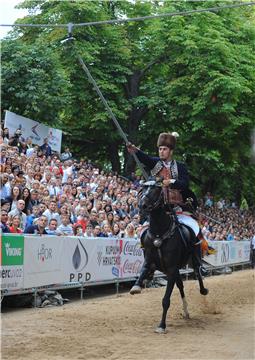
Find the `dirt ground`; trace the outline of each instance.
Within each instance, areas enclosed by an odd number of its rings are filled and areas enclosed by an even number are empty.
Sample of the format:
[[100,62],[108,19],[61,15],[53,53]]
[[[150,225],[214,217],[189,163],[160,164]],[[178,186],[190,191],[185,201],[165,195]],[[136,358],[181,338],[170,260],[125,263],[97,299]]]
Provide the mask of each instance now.
[[21,359],[32,360],[38,359],[42,360],[111,359],[153,360],[186,359],[255,359],[254,298],[254,270],[246,270],[226,275],[206,278],[205,283],[211,293],[206,297],[199,295],[198,284],[194,281],[185,281],[185,286],[191,319],[186,320],[181,317],[182,309],[182,304],[177,288],[173,292],[171,304],[167,319],[168,334],[155,334],[154,330],[160,321],[161,313],[161,301],[165,288],[144,289],[142,294],[132,296],[127,293],[121,295],[73,302],[60,307],[54,307],[39,309],[24,309],[8,312],[2,314],[2,359],[15,360]]

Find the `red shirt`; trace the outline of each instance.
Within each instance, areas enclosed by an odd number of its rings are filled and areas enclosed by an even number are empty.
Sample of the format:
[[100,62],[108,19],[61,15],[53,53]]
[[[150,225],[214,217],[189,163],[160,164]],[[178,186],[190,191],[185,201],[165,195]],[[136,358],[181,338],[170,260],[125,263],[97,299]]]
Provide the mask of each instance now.
[[87,220],[83,219],[79,219],[81,220],[77,220],[77,223],[76,221],[75,225],[80,224],[82,226],[83,232],[85,232],[87,224]]
[[10,226],[9,229],[10,229],[10,233],[22,233],[22,230],[18,228],[15,230],[13,226]]

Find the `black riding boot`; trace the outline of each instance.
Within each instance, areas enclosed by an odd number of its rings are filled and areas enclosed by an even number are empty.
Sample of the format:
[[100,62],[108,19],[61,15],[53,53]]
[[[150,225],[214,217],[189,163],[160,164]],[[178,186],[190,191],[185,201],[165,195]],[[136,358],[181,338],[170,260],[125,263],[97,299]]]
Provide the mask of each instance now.
[[203,266],[202,261],[202,254],[201,245],[198,238],[197,240],[196,238],[197,242],[193,245],[192,250],[192,260],[194,268],[195,269],[196,269],[200,272],[201,276],[203,276],[207,275],[207,271],[206,270]]
[[135,285],[142,287],[143,283],[144,280],[147,279],[149,280],[150,279],[153,277],[153,271],[151,275],[151,270],[149,262],[146,260],[145,260],[142,267],[140,274],[138,279],[136,280]]

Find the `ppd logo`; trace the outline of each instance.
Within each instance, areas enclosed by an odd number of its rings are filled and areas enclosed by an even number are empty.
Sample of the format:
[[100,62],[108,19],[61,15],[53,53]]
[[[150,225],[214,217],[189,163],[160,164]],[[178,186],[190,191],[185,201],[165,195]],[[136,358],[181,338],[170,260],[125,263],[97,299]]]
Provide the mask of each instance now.
[[75,270],[80,272],[81,271],[85,268],[88,263],[88,254],[80,239],[78,239],[78,242],[72,257],[72,263]]
[[74,252],[72,256],[72,263],[74,268],[76,272],[70,273],[70,277],[69,282],[75,281],[82,282],[88,281],[91,279],[91,275],[89,272],[85,272],[83,271],[87,265],[88,263],[88,253],[79,238],[78,242],[75,248]]

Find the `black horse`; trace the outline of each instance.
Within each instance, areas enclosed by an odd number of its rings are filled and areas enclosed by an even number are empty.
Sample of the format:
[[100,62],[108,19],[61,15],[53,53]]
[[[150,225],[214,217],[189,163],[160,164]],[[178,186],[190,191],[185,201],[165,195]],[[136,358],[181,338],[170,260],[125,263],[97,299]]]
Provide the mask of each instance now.
[[[161,184],[155,181],[149,181],[144,184],[140,195],[139,208],[142,213],[147,213],[149,220],[149,228],[142,237],[142,241],[144,248],[144,256],[145,260],[138,280],[130,291],[131,294],[139,293],[143,282],[148,276],[156,270],[163,272],[167,277],[167,285],[165,294],[162,300],[163,311],[161,320],[156,332],[161,333],[166,333],[166,317],[170,304],[170,297],[175,284],[177,285],[181,295],[185,317],[189,317],[184,291],[183,282],[179,270],[187,264],[192,253],[192,248],[194,245],[194,235],[191,229],[179,223],[175,214],[172,208],[164,203],[163,189]],[[203,286],[203,281],[198,264],[194,261],[193,268],[200,285],[200,293],[207,296],[208,290]]]

